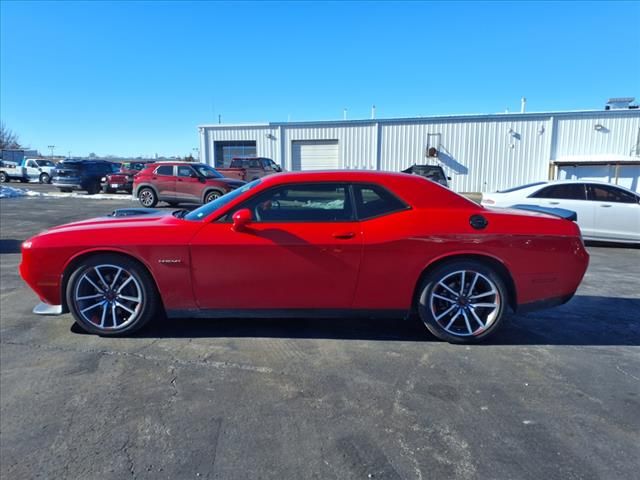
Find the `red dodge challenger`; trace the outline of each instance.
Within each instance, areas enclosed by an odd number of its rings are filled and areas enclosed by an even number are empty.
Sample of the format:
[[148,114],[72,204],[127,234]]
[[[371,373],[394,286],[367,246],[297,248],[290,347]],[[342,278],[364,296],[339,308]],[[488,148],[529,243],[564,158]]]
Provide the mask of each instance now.
[[577,223],[548,213],[487,209],[427,179],[416,175],[357,171],[284,173],[256,180],[193,211],[177,210],[122,209],[107,216],[56,227],[23,242],[20,274],[43,301],[33,312],[44,314],[70,313],[84,330],[101,335],[126,335],[139,329],[164,311],[168,317],[330,317],[354,315],[406,317],[415,312],[433,335],[449,342],[472,342],[486,338],[498,330],[509,309],[517,312],[565,303],[574,295],[589,263]]

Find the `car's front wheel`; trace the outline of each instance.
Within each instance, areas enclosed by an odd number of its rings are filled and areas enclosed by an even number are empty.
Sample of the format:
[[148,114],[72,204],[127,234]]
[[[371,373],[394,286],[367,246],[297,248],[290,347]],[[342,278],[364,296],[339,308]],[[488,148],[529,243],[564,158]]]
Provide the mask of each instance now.
[[453,343],[473,343],[492,335],[500,326],[506,314],[508,301],[507,290],[504,281],[496,271],[483,263],[472,260],[467,261],[452,261],[439,266],[429,273],[420,286],[418,301],[418,311],[421,319],[430,332],[438,338]]
[[3,172],[0,172],[0,183],[5,183],[9,181],[9,177]]
[[141,188],[138,192],[138,199],[142,206],[149,208],[153,208],[157,204],[158,200],[157,196],[153,189],[147,187]]
[[39,177],[39,182],[42,184],[46,184],[50,183],[51,180],[49,174],[45,173],[41,173]]
[[159,298],[152,279],[147,271],[133,260],[119,255],[101,254],[89,258],[77,265],[69,278],[66,288],[66,301],[73,316],[84,331],[105,336],[129,334],[139,330],[154,317],[158,309]]

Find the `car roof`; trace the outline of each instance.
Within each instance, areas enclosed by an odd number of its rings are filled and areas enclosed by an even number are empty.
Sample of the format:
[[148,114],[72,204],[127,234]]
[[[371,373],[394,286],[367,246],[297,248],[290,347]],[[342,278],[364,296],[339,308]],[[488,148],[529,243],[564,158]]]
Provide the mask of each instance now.
[[[491,193],[496,194],[508,195],[513,194],[515,195],[524,191],[538,190],[550,185],[577,184],[586,184],[584,183],[603,185],[615,187],[638,195],[638,193],[623,186],[600,180],[582,179],[566,179],[564,180],[550,180],[537,182],[529,185],[530,186],[513,187],[514,191],[501,191]],[[512,188],[508,188],[507,190],[512,190]]]

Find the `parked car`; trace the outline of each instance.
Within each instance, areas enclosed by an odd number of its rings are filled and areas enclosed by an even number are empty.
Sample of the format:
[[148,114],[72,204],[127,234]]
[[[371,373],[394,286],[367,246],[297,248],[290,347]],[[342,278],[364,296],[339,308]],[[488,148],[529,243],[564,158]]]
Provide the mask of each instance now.
[[282,168],[269,158],[259,157],[237,157],[232,159],[229,168],[218,168],[217,171],[223,175],[230,178],[236,178],[245,181],[252,181],[262,177],[276,173],[283,172]]
[[102,160],[70,160],[58,163],[52,173],[53,177],[52,183],[55,187],[59,188],[61,192],[70,192],[74,190],[85,190],[91,195],[99,192],[101,188],[101,180],[106,174],[115,172],[119,168],[114,163]]
[[25,158],[18,163],[3,161],[0,165],[0,182],[3,183],[12,180],[17,180],[23,182],[27,182],[35,179],[41,183],[51,183],[52,172],[56,165],[52,161],[45,159]]
[[146,167],[150,163],[148,162],[138,161],[140,162],[122,162],[119,167],[119,171],[105,175],[101,180],[101,188],[104,193],[114,193],[119,190],[123,190],[131,194],[133,190],[133,182],[134,176]]
[[581,229],[585,240],[631,243],[640,243],[640,195],[628,189],[607,183],[588,180],[567,180],[565,181],[548,181],[529,184],[493,193],[483,193],[481,203],[486,206],[505,207],[522,204],[561,208],[575,211],[577,215],[577,222]]
[[435,337],[452,342],[476,342],[497,332],[509,309],[523,311],[565,303],[573,296],[587,268],[588,258],[578,227],[573,221],[539,213],[487,209],[423,177],[398,173],[336,171],[332,172],[304,172],[275,175],[256,180],[190,212],[179,210],[122,209],[109,216],[59,226],[23,242],[20,274],[44,303],[35,308],[35,313],[56,314],[69,311],[84,330],[101,335],[132,333],[153,319],[162,308],[169,317],[330,317],[361,314],[405,317],[415,311]]
[[428,179],[438,183],[446,187],[449,187],[448,180],[452,179],[446,175],[442,167],[438,165],[419,165],[415,164],[401,172],[406,173],[420,175]]
[[153,207],[160,201],[166,202],[173,206],[183,203],[208,203],[229,192],[245,184],[246,182],[225,177],[208,165],[200,163],[184,162],[160,162],[149,165],[134,177],[133,186],[134,194],[144,207]]

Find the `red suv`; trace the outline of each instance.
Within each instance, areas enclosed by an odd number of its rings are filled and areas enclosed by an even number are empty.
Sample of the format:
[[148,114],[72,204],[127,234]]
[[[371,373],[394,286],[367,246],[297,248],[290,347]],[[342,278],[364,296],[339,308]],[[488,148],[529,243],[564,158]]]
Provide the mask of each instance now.
[[151,164],[134,177],[133,192],[144,207],[154,207],[158,201],[163,201],[172,206],[182,203],[197,203],[202,204],[207,203],[245,184],[246,182],[225,177],[208,165],[200,163],[182,162],[163,162]]

